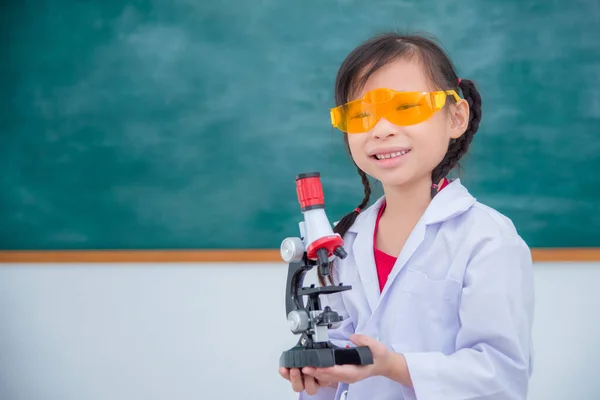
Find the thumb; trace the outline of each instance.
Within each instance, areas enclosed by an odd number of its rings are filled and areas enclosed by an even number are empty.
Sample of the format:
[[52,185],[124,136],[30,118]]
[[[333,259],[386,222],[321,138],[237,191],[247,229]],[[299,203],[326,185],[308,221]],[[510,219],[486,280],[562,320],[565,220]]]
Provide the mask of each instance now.
[[378,344],[377,340],[373,338],[366,335],[358,334],[354,334],[350,336],[350,339],[355,345],[360,346],[370,346],[368,347]]

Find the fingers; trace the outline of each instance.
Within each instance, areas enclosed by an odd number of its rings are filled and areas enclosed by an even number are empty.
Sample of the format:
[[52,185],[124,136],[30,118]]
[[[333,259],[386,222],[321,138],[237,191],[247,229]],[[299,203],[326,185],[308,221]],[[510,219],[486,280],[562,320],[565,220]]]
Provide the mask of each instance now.
[[316,394],[318,392],[319,388],[319,383],[313,377],[306,375],[304,375],[304,387],[307,394],[312,395]]
[[321,386],[326,386],[335,380],[329,372],[328,374],[328,369],[318,369],[310,367],[306,367],[301,370],[305,377],[309,377],[313,378],[317,382],[319,382]]
[[379,358],[383,358],[388,355],[389,350],[388,346],[374,338],[364,335],[358,334],[354,334],[350,336],[350,340],[357,346],[365,346],[369,348],[372,354],[375,359]]
[[348,383],[353,383],[366,373],[365,367],[360,367],[353,365],[336,365],[336,366],[324,368],[305,368],[302,370],[305,376],[311,376],[321,383],[321,386],[327,385],[331,383],[343,382]]
[[327,387],[336,388],[338,387],[338,383],[324,379],[314,378],[315,381],[319,387]]
[[293,390],[298,393],[304,390],[304,384],[302,375],[299,369],[297,368],[293,368],[291,369],[290,370],[290,382],[291,380]]
[[280,367],[279,370],[280,375],[285,379],[289,381],[290,379],[290,371],[289,369],[284,367]]
[[350,336],[350,339],[355,345],[360,346],[369,346],[377,343],[378,342],[374,339],[366,335],[358,334],[354,334]]
[[[307,394],[312,395],[316,394],[321,386],[327,386],[331,383],[327,380],[321,380],[309,375],[303,374],[299,368],[291,368],[291,369],[280,367],[279,370],[280,375],[285,379],[290,381],[292,385],[293,390],[296,392],[306,391]],[[317,371],[313,367],[308,369],[312,371]]]

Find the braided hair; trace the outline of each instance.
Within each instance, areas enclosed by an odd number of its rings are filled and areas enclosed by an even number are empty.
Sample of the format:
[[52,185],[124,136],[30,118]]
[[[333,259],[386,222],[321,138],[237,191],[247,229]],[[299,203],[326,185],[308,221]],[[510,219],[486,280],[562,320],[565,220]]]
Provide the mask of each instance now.
[[[458,139],[451,141],[448,150],[440,163],[432,172],[432,182],[437,183],[443,178],[447,176],[450,171],[456,166],[463,155],[467,153],[471,142],[478,129],[481,118],[481,97],[474,84],[471,80],[461,79],[458,85],[469,105],[469,123],[466,130]],[[433,186],[431,194],[433,198],[437,192]]]
[[[459,160],[466,154],[480,123],[482,113],[480,96],[473,81],[465,79],[459,79],[452,62],[441,46],[432,39],[424,35],[408,35],[396,33],[386,33],[375,36],[356,47],[346,58],[340,67],[336,77],[335,88],[335,100],[336,106],[344,104],[362,88],[372,74],[384,66],[397,59],[417,57],[425,68],[429,79],[436,87],[446,90],[453,89],[461,91],[464,98],[469,103],[469,123],[464,133],[457,139],[450,142],[445,156],[432,172],[432,183],[436,184],[458,165]],[[364,196],[356,209],[342,217],[333,230],[344,237],[355,221],[360,212],[366,208],[369,202],[372,191],[367,174],[355,164],[364,189]],[[348,135],[344,132],[344,140],[349,152]],[[326,284],[324,277],[319,273],[318,278],[322,285]],[[333,266],[328,280],[333,284]],[[437,190],[432,185],[431,196],[435,196]],[[449,96],[450,102],[454,102],[453,97]]]

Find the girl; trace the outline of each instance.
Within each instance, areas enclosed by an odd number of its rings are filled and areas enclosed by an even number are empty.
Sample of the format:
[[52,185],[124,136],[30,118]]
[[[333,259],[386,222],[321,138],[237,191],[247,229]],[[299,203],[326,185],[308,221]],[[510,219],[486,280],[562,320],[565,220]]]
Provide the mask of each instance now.
[[[340,220],[334,229],[345,239],[346,259],[336,259],[332,282],[352,285],[352,290],[332,295],[325,302],[344,317],[343,325],[330,332],[331,341],[340,346],[369,346],[374,356],[374,364],[365,366],[344,365],[327,368],[279,369],[302,399],[336,400],[399,399],[439,400],[494,399],[525,399],[532,370],[531,328],[534,305],[532,261],[529,249],[509,219],[493,209],[476,201],[458,179],[451,181],[446,177],[468,149],[481,120],[481,98],[472,81],[458,77],[452,64],[442,49],[426,37],[385,34],[368,40],[353,51],[340,66],[335,85],[336,107],[331,112],[333,126],[341,130],[364,187],[364,198],[357,208]],[[367,209],[371,191],[367,175],[381,182],[385,194]]]

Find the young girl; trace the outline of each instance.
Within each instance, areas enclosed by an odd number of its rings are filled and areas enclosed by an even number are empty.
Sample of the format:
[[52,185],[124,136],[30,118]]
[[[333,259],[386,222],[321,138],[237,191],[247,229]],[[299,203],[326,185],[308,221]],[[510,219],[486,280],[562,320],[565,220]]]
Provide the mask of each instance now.
[[[529,248],[520,237],[509,219],[493,209],[476,201],[458,179],[450,181],[448,175],[468,149],[481,121],[481,98],[472,81],[458,77],[452,64],[442,49],[425,37],[385,34],[368,40],[353,51],[342,64],[335,83],[335,107],[331,113],[333,125],[342,132],[363,184],[365,196],[357,208],[340,220],[334,230],[345,238],[346,259],[336,259],[333,271],[334,282],[352,285],[352,290],[331,295],[324,301],[344,317],[343,325],[329,333],[335,345],[369,346],[374,356],[374,364],[365,366],[344,365],[327,368],[279,369],[302,399],[382,400],[387,399],[451,400],[482,399],[525,399],[532,370],[531,332],[534,303],[532,262]],[[385,194],[367,209],[371,192],[367,175],[381,182]]]

